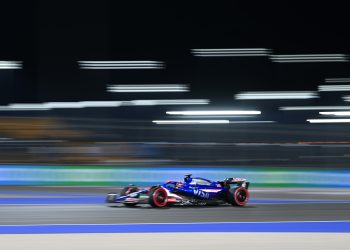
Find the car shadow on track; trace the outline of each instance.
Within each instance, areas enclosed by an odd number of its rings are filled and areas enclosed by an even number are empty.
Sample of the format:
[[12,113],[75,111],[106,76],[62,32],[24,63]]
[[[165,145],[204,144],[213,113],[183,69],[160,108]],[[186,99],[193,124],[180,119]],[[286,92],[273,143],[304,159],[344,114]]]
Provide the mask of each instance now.
[[209,209],[220,208],[224,208],[241,209],[256,208],[256,206],[250,205],[245,206],[243,207],[227,205],[180,205],[168,206],[160,208],[156,208],[148,205],[143,205],[128,207],[121,204],[121,205],[112,206],[108,206],[106,207],[113,208],[124,208],[136,210],[147,210],[151,209],[160,210],[179,209]]

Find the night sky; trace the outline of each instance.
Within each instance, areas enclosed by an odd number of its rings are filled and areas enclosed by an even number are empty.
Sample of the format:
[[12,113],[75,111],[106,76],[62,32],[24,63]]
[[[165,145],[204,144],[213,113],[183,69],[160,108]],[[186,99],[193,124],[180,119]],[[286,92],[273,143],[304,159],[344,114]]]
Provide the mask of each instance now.
[[[315,63],[274,63],[267,57],[227,57],[209,58],[194,57],[191,53],[191,49],[208,48],[264,48],[271,49],[273,54],[285,54],[340,53],[350,55],[349,17],[345,6],[341,1],[324,4],[317,2],[310,4],[297,4],[293,1],[282,1],[278,4],[252,3],[244,4],[240,1],[214,1],[207,4],[203,2],[165,4],[164,2],[108,1],[18,1],[2,3],[0,8],[1,32],[0,60],[23,60],[23,70],[0,70],[0,89],[1,105],[12,103],[30,103],[54,101],[80,101],[191,98],[201,98],[210,99],[212,106],[223,108],[239,107],[260,109],[264,110],[267,118],[274,118],[278,106],[295,105],[346,105],[341,98],[341,93],[321,93],[320,98],[311,100],[251,101],[238,101],[233,99],[233,95],[241,91],[317,90],[317,85],[324,84],[325,78],[336,77],[350,77],[349,62]],[[77,60],[156,60],[165,62],[165,69],[143,70],[80,70]],[[158,84],[189,84],[191,89],[189,93],[133,94],[107,93],[106,86],[112,84]],[[153,119],[165,110],[154,109],[150,112]]]

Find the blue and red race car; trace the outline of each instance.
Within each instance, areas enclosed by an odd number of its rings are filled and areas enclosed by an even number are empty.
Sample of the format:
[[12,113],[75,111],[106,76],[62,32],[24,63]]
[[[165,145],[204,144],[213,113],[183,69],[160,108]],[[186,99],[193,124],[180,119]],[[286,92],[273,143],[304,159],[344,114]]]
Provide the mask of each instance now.
[[211,205],[230,204],[234,206],[244,206],[248,201],[249,195],[248,190],[249,186],[249,182],[242,178],[227,178],[222,181],[213,181],[203,178],[197,177],[193,177],[190,175],[185,175],[183,182],[175,181],[168,181],[161,185],[153,186],[149,188],[141,189],[133,185],[129,185],[122,190],[120,194],[114,193],[110,193],[107,195],[106,202],[112,204],[121,203],[129,207],[135,206],[138,204],[149,204],[154,207],[159,208],[171,205]]

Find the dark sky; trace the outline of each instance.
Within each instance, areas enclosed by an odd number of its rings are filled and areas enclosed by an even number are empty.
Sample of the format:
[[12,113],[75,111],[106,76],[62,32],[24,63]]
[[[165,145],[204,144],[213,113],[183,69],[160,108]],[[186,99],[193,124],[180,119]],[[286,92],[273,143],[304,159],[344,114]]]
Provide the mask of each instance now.
[[[199,1],[176,2],[165,4],[166,1],[155,2],[147,1],[100,1],[10,1],[2,3],[0,9],[1,32],[0,49],[0,60],[21,60],[25,63],[22,70],[0,70],[0,91],[1,103],[59,101],[183,98],[209,98],[215,106],[233,104],[233,95],[240,91],[277,90],[317,90],[317,85],[324,83],[325,77],[349,77],[349,63],[293,64],[282,64],[274,63],[265,58],[196,58],[191,55],[190,48],[270,48],[275,54],[302,53],[339,53],[350,54],[350,44],[348,7],[339,0],[322,4],[316,1],[311,4],[297,4],[293,1],[279,1],[279,5],[239,1],[213,1],[206,3]],[[111,84],[151,84],[153,83],[183,83],[191,85],[191,93],[153,96],[118,95],[106,92],[106,85]],[[160,60],[166,62],[166,70],[79,70],[77,60]],[[316,104],[331,103],[335,104],[340,101],[334,96],[323,96],[322,100],[315,100]]]

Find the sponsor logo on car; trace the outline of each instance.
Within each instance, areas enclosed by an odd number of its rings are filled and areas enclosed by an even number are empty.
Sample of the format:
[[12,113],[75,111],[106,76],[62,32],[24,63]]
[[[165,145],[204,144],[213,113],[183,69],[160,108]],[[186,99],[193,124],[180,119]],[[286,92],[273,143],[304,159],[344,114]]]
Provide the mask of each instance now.
[[193,191],[195,196],[206,199],[209,199],[209,193],[207,193],[203,191],[198,189],[194,189]]

